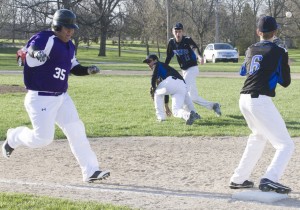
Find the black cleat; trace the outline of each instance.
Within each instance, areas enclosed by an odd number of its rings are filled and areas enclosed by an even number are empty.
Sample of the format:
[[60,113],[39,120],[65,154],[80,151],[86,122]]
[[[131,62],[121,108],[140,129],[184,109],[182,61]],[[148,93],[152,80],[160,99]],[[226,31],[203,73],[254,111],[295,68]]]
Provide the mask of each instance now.
[[193,111],[191,111],[191,113],[194,119],[196,120],[201,119],[201,116],[197,113]]
[[222,114],[221,113],[221,107],[220,109],[221,105],[219,103],[215,103],[213,106],[213,110],[219,118]]
[[94,174],[86,181],[90,183],[96,181],[96,180],[100,180],[108,178],[110,176],[110,172],[108,171],[95,171]]
[[259,189],[264,192],[275,191],[277,193],[283,194],[287,194],[291,192],[292,191],[291,188],[288,187],[276,182],[274,182],[266,178],[262,178],[259,185]]
[[2,153],[5,158],[9,159],[11,155],[14,150],[8,143],[8,140],[7,140],[3,143],[2,148]]
[[232,189],[239,189],[248,188],[252,188],[254,187],[254,183],[251,181],[245,180],[247,181],[245,181],[241,184],[237,184],[233,182],[230,183],[229,187]]
[[[186,125],[192,125],[196,119],[201,119],[200,118],[200,115],[197,114],[196,116],[196,113],[193,111],[191,111],[189,117],[186,121]],[[199,118],[198,117],[199,115]]]

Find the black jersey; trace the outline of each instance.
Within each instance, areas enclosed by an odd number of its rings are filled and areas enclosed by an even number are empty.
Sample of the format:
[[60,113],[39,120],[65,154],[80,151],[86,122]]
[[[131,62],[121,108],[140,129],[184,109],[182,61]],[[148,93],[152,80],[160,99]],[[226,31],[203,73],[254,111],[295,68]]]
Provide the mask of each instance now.
[[171,76],[175,79],[179,79],[184,80],[183,78],[178,71],[166,64],[158,61],[153,67],[154,68],[153,71],[151,82],[151,86],[155,89],[156,89],[157,81],[161,82],[162,81],[166,79],[167,77]]
[[290,68],[288,62],[288,54],[286,50],[278,46],[272,42],[266,41],[262,41],[252,45],[247,49],[245,61],[241,69],[244,69],[244,72],[248,75],[243,87],[241,91],[242,94],[252,94],[265,95],[273,97],[275,96],[275,90],[277,83],[278,83],[284,87],[288,87],[291,81],[290,72]]
[[194,51],[195,50],[199,51],[198,52],[200,56],[201,55],[198,47],[191,37],[183,36],[181,42],[177,43],[175,39],[176,38],[171,38],[168,43],[167,52],[167,56],[165,62],[167,64],[169,64],[173,56],[176,55],[179,64],[181,69],[185,70],[193,66],[197,66],[197,57]]

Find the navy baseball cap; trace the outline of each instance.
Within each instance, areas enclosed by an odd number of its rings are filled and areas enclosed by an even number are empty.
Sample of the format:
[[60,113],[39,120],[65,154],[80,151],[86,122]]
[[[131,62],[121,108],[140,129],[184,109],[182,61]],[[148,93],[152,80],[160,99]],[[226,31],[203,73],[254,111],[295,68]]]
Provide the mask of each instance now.
[[258,22],[258,28],[260,32],[268,32],[275,31],[278,27],[277,23],[275,19],[276,18],[274,18],[270,16],[264,16],[260,18]]
[[158,57],[154,54],[149,54],[143,62],[144,63],[149,63],[150,59],[153,60],[157,60],[158,62]]
[[182,24],[178,22],[179,23],[175,23],[173,27],[175,29],[179,30],[183,29],[183,25]]

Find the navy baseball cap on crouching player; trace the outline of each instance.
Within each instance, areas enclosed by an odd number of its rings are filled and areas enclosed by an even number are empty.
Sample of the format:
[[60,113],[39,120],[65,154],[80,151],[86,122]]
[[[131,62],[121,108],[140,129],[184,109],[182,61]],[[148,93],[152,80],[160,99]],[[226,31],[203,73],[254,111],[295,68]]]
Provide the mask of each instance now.
[[183,29],[183,25],[182,24],[178,22],[179,23],[175,23],[173,27],[175,29],[179,30]]
[[268,32],[275,31],[278,27],[277,23],[275,19],[276,18],[274,18],[270,16],[264,16],[260,18],[258,22],[258,28],[260,32]]
[[144,63],[150,63],[150,60],[157,60],[158,62],[158,57],[154,54],[149,54],[143,62]]

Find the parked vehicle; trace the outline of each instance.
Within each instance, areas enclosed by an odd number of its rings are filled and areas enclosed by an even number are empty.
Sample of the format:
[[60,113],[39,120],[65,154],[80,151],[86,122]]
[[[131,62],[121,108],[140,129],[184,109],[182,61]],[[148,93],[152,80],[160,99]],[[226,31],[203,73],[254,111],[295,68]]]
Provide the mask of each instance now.
[[19,66],[24,66],[25,59],[26,55],[26,50],[25,46],[23,47],[17,51],[16,55],[17,59],[17,62]]
[[210,62],[215,63],[221,61],[226,62],[230,61],[236,63],[238,62],[239,56],[237,51],[235,47],[234,49],[231,44],[225,43],[211,43],[207,45],[203,53],[204,61],[204,63]]

